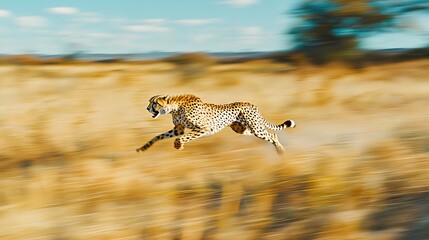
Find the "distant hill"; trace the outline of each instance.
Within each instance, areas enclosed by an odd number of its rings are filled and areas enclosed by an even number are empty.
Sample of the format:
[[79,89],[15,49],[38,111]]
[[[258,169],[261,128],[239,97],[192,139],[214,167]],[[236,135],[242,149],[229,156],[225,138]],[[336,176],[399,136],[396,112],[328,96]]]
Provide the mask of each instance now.
[[[41,59],[58,58],[71,57],[74,59],[81,60],[100,61],[107,60],[120,59],[129,61],[138,60],[157,60],[167,58],[178,55],[183,54],[183,52],[150,52],[146,53],[126,54],[114,54],[92,53],[81,53],[70,55],[34,55]],[[203,53],[215,58],[254,58],[267,56],[276,52],[203,52]]]
[[[74,61],[110,62],[125,61],[131,62],[136,61],[165,60],[177,56],[181,56],[189,54],[184,52],[169,52],[156,51],[147,53],[117,54],[91,53],[57,54],[26,54],[14,55],[0,54],[0,62],[10,62],[24,64],[49,64],[62,63],[69,60]],[[219,60],[223,63],[243,62],[258,59],[270,59],[279,62],[295,62],[301,53],[297,52],[274,51],[251,51],[247,52],[197,52],[195,53]],[[362,55],[353,61],[360,64],[369,64],[393,62],[400,61],[423,58],[429,58],[429,48],[410,49],[400,48],[392,49],[368,50],[362,50]]]

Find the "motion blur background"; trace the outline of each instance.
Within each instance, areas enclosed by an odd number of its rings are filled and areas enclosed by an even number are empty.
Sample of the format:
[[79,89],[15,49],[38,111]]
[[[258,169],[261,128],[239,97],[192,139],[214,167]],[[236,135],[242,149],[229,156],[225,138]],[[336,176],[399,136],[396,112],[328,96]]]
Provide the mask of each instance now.
[[[339,239],[429,239],[429,5],[427,1],[339,0],[269,0],[139,1],[55,1],[47,0],[33,1],[0,1],[0,200],[0,239]],[[277,133],[287,153],[279,157],[272,145],[254,137],[238,135],[229,129],[187,144],[183,151],[175,151],[172,139],[159,142],[146,152],[136,154],[135,150],[156,135],[172,128],[170,116],[153,119],[145,109],[152,95],[193,93],[207,102],[220,104],[237,101],[248,101],[258,106],[267,121],[278,124],[287,119],[295,119],[297,128]]]

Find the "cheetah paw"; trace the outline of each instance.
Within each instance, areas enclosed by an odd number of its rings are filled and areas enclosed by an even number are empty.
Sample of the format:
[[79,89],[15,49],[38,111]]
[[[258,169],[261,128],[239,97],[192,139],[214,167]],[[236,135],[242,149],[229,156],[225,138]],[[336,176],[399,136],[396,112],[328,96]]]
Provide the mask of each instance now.
[[285,149],[281,146],[276,146],[276,150],[279,155],[284,155],[285,151]]
[[184,147],[180,140],[181,139],[176,139],[174,143],[174,148],[178,150],[182,150]]
[[145,145],[141,147],[136,149],[136,152],[140,152],[141,151],[142,152],[147,150],[149,148]]

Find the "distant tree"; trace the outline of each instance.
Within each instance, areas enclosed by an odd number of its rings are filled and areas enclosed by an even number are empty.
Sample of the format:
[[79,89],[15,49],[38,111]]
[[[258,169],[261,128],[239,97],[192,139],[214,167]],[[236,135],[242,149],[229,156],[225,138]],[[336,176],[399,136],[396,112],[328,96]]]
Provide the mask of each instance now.
[[365,36],[383,31],[397,29],[404,26],[399,23],[399,17],[411,12],[420,11],[425,11],[429,9],[429,1],[425,0],[336,0],[304,0],[294,12],[301,18],[300,24],[296,26],[288,33],[292,35],[296,45],[295,50],[303,53],[308,57],[319,62],[325,62],[334,59],[347,59],[355,57],[360,54],[359,45],[359,39]]

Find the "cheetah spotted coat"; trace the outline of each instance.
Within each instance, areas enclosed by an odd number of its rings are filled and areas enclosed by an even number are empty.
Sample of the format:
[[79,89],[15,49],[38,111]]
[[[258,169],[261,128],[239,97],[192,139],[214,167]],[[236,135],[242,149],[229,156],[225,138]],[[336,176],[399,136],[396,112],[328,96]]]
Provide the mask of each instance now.
[[[267,141],[273,144],[280,155],[285,150],[278,140],[277,135],[267,131],[266,128],[273,130],[281,130],[290,127],[295,127],[296,123],[292,120],[288,120],[279,125],[274,125],[268,122],[264,119],[255,105],[245,102],[238,102],[220,105],[205,103],[198,97],[191,95],[165,96],[158,95],[151,98],[148,105],[147,110],[151,113],[153,118],[157,118],[161,114],[171,114],[174,126],[172,130],[166,132],[158,135],[141,147],[136,151],[145,151],[156,142],[163,139],[179,136],[174,143],[174,147],[179,150],[183,149],[184,144],[200,137],[213,134],[228,126],[234,131],[240,134],[249,135],[253,135],[259,138]],[[185,128],[192,129],[189,133],[185,134]]]

